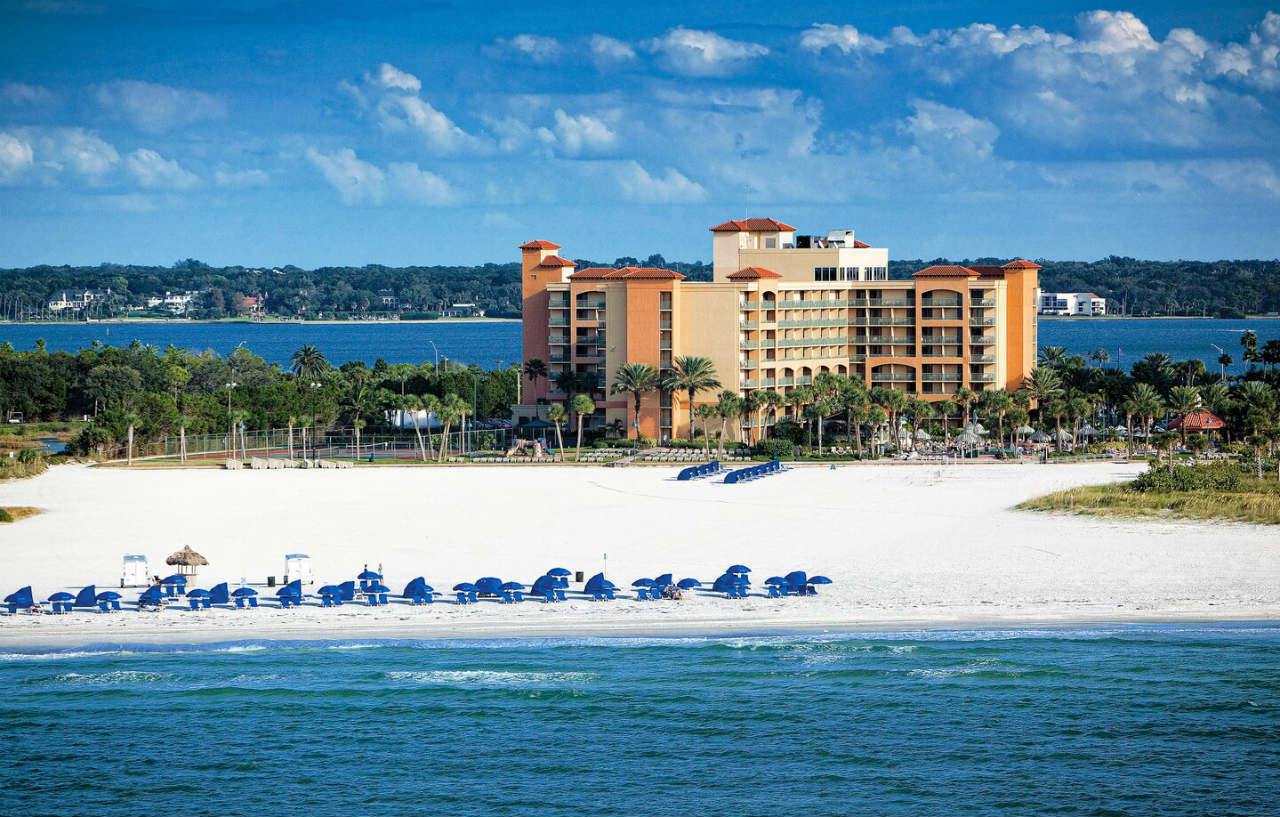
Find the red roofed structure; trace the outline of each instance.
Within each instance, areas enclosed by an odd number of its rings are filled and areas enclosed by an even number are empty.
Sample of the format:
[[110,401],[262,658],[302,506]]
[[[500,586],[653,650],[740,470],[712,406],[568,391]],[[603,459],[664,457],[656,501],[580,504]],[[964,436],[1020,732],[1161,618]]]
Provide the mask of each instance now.
[[620,279],[635,280],[682,280],[685,276],[671,270],[656,268],[642,268],[630,267],[618,268],[597,267],[586,268],[570,275],[570,281],[594,280],[616,280]]
[[913,278],[963,278],[978,277],[979,273],[970,268],[958,265],[934,265],[913,273]]
[[573,267],[577,265],[573,262],[555,255],[550,255],[543,259],[539,264],[540,267]]
[[534,240],[518,246],[520,250],[542,249],[559,250],[561,246],[545,240]]
[[1225,427],[1225,422],[1212,413],[1206,410],[1197,410],[1173,419],[1167,426],[1172,429],[1180,429],[1191,432],[1210,431],[1219,430]]
[[758,280],[764,278],[781,278],[781,275],[771,270],[760,267],[747,267],[731,274],[726,277],[730,280],[737,281]]
[[711,232],[794,232],[796,228],[785,224],[772,218],[753,217],[741,220],[731,220],[710,228]]

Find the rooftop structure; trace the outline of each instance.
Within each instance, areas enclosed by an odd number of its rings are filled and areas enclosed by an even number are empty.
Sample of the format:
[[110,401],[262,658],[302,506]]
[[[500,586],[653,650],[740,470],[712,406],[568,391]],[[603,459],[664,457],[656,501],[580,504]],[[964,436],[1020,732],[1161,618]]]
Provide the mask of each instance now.
[[1072,315],[1081,316],[1101,316],[1106,314],[1106,299],[1090,292],[1061,293],[1049,292],[1040,292],[1037,299],[1038,310],[1040,314],[1068,316]]

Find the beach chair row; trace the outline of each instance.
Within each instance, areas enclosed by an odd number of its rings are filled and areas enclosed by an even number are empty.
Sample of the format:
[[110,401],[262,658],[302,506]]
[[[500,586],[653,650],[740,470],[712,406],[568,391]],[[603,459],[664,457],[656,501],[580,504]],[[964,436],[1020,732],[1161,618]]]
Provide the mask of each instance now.
[[732,471],[724,479],[724,484],[732,484],[754,480],[780,472],[784,470],[780,462],[776,459],[769,462]]
[[688,481],[716,475],[724,470],[719,460],[704,464],[688,467],[681,470],[677,476],[677,481]]

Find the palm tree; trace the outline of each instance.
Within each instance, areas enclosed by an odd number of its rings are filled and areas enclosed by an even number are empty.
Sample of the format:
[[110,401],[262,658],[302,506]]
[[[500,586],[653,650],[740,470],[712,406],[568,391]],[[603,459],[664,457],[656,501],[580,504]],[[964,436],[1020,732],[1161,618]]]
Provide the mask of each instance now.
[[359,457],[361,441],[361,431],[366,425],[366,421],[362,418],[358,417],[353,420],[353,427],[355,447],[352,458],[354,463]]
[[1168,459],[1168,473],[1172,476],[1174,469],[1174,446],[1179,440],[1179,435],[1174,432],[1165,431],[1156,433],[1150,441],[1158,450],[1163,449],[1167,451]]
[[577,435],[575,461],[580,461],[580,452],[582,439],[584,416],[595,413],[596,407],[590,397],[584,394],[577,394],[571,400],[569,406],[570,411],[577,416]]
[[1171,389],[1168,404],[1169,409],[1180,417],[1180,440],[1184,447],[1186,443],[1186,427],[1185,419],[1187,415],[1201,408],[1203,404],[1201,395],[1199,390],[1192,386],[1176,386]]
[[720,393],[716,408],[717,415],[721,420],[720,436],[718,449],[722,457],[724,454],[724,444],[728,419],[741,416],[741,400],[735,392],[730,390],[725,390]]
[[248,458],[244,427],[250,416],[249,412],[242,410],[234,410],[230,415],[232,447],[232,456],[237,457],[236,449],[237,439],[239,442],[241,451],[244,459]]
[[1061,423],[1063,416],[1067,414],[1068,410],[1067,402],[1059,397],[1051,400],[1041,408],[1042,413],[1047,411],[1054,420],[1055,424],[1055,446],[1058,451],[1062,451],[1062,428]]
[[1007,413],[1014,408],[1014,402],[1012,397],[1008,392],[1001,389],[983,393],[985,406],[989,416],[995,416],[997,420],[997,440],[1000,448],[1004,450],[1003,424]]
[[406,414],[411,417],[416,438],[422,461],[427,461],[427,455],[419,420],[419,412],[422,407],[422,401],[417,395],[407,394],[400,397],[397,404],[403,418]]
[[291,368],[299,380],[313,380],[323,374],[330,367],[319,347],[308,344],[298,349],[291,357]]
[[686,394],[689,423],[689,440],[693,439],[694,400],[698,392],[720,388],[721,384],[717,377],[714,365],[709,358],[701,356],[686,355],[676,357],[672,364],[672,375],[665,380],[664,388],[673,391],[683,390]]
[[122,419],[127,425],[127,465],[131,466],[133,457],[134,437],[136,424],[140,421],[140,417],[136,413],[128,412],[123,415]]
[[[777,410],[783,406],[785,402],[783,395],[775,391],[765,391],[765,397],[766,405],[765,412],[772,417],[776,419]],[[763,427],[763,436],[767,439],[771,426],[766,421]]]
[[912,449],[915,450],[916,438],[921,423],[934,415],[934,406],[927,401],[918,397],[911,397],[905,401],[903,412],[910,422],[912,431],[911,442]]
[[179,455],[181,463],[187,461],[187,453],[186,430],[193,422],[193,418],[189,415],[183,414],[178,418],[179,428]]
[[297,420],[296,416],[291,415],[287,418],[288,432],[288,440],[287,444],[288,450],[288,457],[291,462],[294,458],[294,426]]
[[[427,420],[428,424],[427,444],[428,452],[428,456],[435,456],[435,448],[432,435],[430,431],[430,422],[433,415],[439,417],[441,410],[441,402],[439,398],[433,394],[423,394],[420,399],[420,408]],[[415,424],[417,417],[415,413]]]
[[443,462],[445,453],[448,448],[448,438],[450,426],[465,417],[468,407],[467,403],[454,393],[448,393],[441,402],[439,410],[443,425],[442,441],[439,452],[438,462]]
[[962,425],[966,428],[969,424],[971,407],[977,399],[977,395],[968,386],[960,386],[956,391],[953,396],[954,401],[961,411],[962,417]]
[[1131,398],[1134,404],[1135,414],[1141,418],[1143,422],[1144,439],[1150,440],[1151,427],[1156,417],[1164,412],[1164,402],[1154,387],[1148,383],[1139,382],[1135,384]]
[[1040,348],[1037,362],[1039,366],[1054,368],[1062,365],[1067,361],[1068,357],[1066,348],[1061,346],[1045,346]]
[[631,393],[633,400],[633,426],[639,439],[639,417],[642,395],[658,388],[660,381],[658,370],[652,365],[640,363],[622,363],[614,374],[614,381],[610,386],[610,394],[620,394]]
[[704,403],[697,406],[694,413],[696,418],[702,421],[703,425],[704,439],[707,459],[710,459],[710,445],[709,426],[710,420],[718,416],[717,407],[711,404]]
[[[768,395],[774,392],[758,389],[750,392],[744,404],[745,408],[753,422],[755,430],[751,443],[759,440],[760,433],[759,429],[763,426],[762,413],[769,405]],[[690,433],[692,438],[692,419]]]
[[883,406],[873,402],[867,409],[867,421],[871,428],[871,442],[874,454],[880,428],[888,421],[888,415]]
[[579,373],[568,369],[557,372],[552,378],[552,382],[556,385],[556,389],[567,395],[572,395],[581,391],[585,378],[581,377]]
[[890,429],[889,433],[892,440],[895,452],[901,452],[897,420],[899,414],[905,406],[907,400],[905,393],[897,389],[889,388],[872,388],[871,393],[871,400],[885,409]]
[[547,414],[548,420],[552,422],[556,430],[557,446],[557,451],[563,453],[563,447],[561,429],[562,424],[568,419],[568,413],[563,404],[557,403],[553,403],[548,407]]
[[537,392],[537,384],[539,379],[547,377],[548,369],[546,362],[538,358],[532,358],[526,361],[522,369],[524,375],[529,379],[535,393]]
[[1099,348],[1090,353],[1090,359],[1096,364],[1100,366],[1105,365],[1110,359],[1109,352],[1104,348]]
[[949,417],[955,414],[957,410],[957,404],[949,400],[943,400],[934,405],[936,410],[943,422],[944,430],[944,443],[949,442]]
[[1060,397],[1066,392],[1060,374],[1053,368],[1037,367],[1024,379],[1024,387],[1027,391],[1030,398],[1035,401],[1039,407]]

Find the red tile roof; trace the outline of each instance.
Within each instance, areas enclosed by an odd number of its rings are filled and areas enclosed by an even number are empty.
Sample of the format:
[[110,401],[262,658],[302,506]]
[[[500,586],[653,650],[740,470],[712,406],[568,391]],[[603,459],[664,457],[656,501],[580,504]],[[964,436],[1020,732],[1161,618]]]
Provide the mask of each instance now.
[[976,271],[967,267],[956,265],[937,265],[928,267],[913,274],[913,277],[931,277],[935,278],[976,277],[979,275]]
[[572,280],[614,280],[618,279],[639,280],[682,280],[685,276],[675,271],[657,268],[647,268],[625,267],[620,269],[604,267],[594,267],[580,270],[568,276]]
[[528,249],[561,249],[560,245],[555,244],[544,240],[536,240],[527,242],[519,246],[519,249],[525,250]]
[[855,239],[854,244],[853,243],[854,248],[870,248],[870,244]]
[[1213,413],[1203,410],[1190,412],[1183,416],[1176,418],[1169,423],[1168,427],[1172,429],[1182,428],[1185,422],[1185,429],[1189,431],[1218,430],[1225,427],[1225,423]]
[[968,268],[978,273],[983,277],[1003,278],[1005,274],[1005,270],[1003,267],[994,265],[969,265]]
[[771,218],[748,218],[743,220],[731,220],[710,228],[711,232],[773,232],[778,231],[793,232],[797,229]]
[[1003,269],[1040,269],[1043,268],[1039,265],[1029,261],[1021,259],[1018,259],[1004,265]]
[[577,266],[575,262],[553,255],[543,259],[539,265],[541,267],[572,267]]
[[730,274],[727,276],[728,280],[757,280],[763,278],[781,278],[781,275],[769,269],[758,267],[748,267]]

